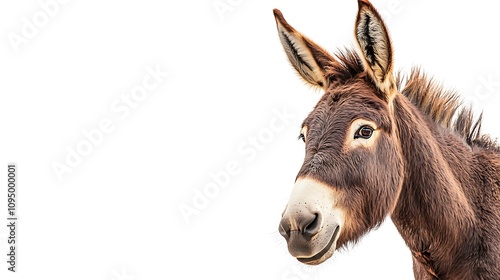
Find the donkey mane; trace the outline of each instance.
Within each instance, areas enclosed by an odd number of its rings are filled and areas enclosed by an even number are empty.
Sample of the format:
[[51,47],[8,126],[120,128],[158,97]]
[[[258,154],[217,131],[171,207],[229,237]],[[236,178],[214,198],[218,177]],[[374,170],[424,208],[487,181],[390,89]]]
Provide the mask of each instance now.
[[[481,133],[482,113],[476,118],[470,106],[463,107],[460,95],[454,90],[446,89],[432,78],[425,74],[419,67],[411,68],[409,76],[403,75],[399,70],[396,75],[396,83],[399,92],[405,96],[419,109],[436,123],[443,127],[451,130],[458,134],[471,147],[478,147],[500,153],[500,147],[497,142],[488,135]],[[340,78],[345,81],[354,77],[358,74],[363,73],[364,69],[362,62],[357,52],[349,49],[339,50],[335,55],[341,64],[341,69],[334,69],[329,76]]]

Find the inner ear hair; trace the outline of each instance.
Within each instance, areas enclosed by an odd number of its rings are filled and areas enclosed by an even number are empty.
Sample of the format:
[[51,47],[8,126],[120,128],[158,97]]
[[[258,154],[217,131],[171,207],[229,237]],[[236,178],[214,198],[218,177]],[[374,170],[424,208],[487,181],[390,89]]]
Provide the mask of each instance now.
[[278,33],[281,42],[287,56],[291,64],[302,78],[308,83],[325,89],[327,82],[325,76],[326,69],[335,63],[335,59],[325,50],[293,28],[285,19],[280,11],[275,8],[274,14],[277,25]]
[[365,69],[370,75],[379,89],[389,97],[396,91],[395,83],[393,75],[393,58],[391,41],[386,27],[380,15],[370,3],[362,0],[358,0],[359,9],[356,21],[355,32],[355,36],[361,52]]

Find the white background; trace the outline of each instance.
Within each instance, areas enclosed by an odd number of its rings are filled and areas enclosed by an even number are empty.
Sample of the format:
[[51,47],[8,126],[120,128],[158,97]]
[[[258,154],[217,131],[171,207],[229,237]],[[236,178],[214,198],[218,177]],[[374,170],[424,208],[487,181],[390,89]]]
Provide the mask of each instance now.
[[[0,157],[5,179],[7,162],[18,163],[18,274],[8,272],[6,261],[8,232],[3,217],[0,228],[0,278],[5,279],[305,279],[412,279],[410,255],[390,220],[347,251],[336,252],[332,259],[317,267],[308,267],[300,264],[287,253],[286,244],[276,229],[303,157],[303,143],[296,140],[301,122],[322,94],[304,85],[289,65],[277,36],[272,9],[279,8],[294,27],[329,50],[353,45],[353,26],[357,8],[357,1],[236,1],[66,1],[18,46],[10,42],[13,36],[21,36],[27,21],[43,20],[42,1],[2,1],[0,5],[0,112],[1,134]],[[493,1],[464,2],[420,0],[372,0],[385,18],[393,39],[396,68],[408,72],[411,67],[419,65],[446,86],[454,87],[478,110],[484,110],[484,131],[498,137],[500,78],[498,51],[498,10]],[[109,120],[113,127],[60,181],[53,168],[54,163],[66,164],[67,151],[87,141],[83,132],[98,129],[102,120]],[[111,108],[123,96],[128,96],[149,75],[147,69],[157,69],[170,73],[125,116]],[[222,174],[228,164],[236,164],[238,172],[194,214],[185,219],[178,207],[192,205],[197,193],[214,181],[210,173]],[[294,117],[282,123],[279,130],[270,130],[270,122],[283,110]],[[7,218],[6,191],[0,191],[0,216]],[[251,137],[266,136],[258,151],[250,145]],[[231,6],[225,11],[215,9],[214,4]]]

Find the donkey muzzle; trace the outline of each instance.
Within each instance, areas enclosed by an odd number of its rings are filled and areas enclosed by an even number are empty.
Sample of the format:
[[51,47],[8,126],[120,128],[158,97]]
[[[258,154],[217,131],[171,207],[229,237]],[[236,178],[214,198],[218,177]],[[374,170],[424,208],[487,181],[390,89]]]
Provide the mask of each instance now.
[[296,182],[289,201],[280,223],[279,228],[279,232],[286,240],[290,254],[302,262],[308,264],[318,264],[329,258],[333,253],[336,248],[336,242],[339,236],[342,227],[343,215],[341,211],[335,207],[335,194],[333,189],[325,184],[313,179],[307,178],[299,178]]

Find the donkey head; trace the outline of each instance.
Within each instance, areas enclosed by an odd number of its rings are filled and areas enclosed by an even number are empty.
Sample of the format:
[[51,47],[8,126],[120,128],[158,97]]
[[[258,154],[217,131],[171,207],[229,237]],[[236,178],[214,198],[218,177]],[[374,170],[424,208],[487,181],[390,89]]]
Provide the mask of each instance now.
[[395,207],[402,184],[403,166],[397,132],[393,116],[393,101],[398,93],[393,73],[391,42],[386,28],[379,14],[368,1],[358,0],[359,9],[355,25],[355,37],[359,47],[360,55],[345,51],[334,57],[290,26],[279,10],[274,10],[280,40],[291,64],[305,81],[325,91],[315,108],[303,122],[300,138],[305,142],[305,160],[299,172],[290,198],[280,222],[279,231],[287,240],[289,253],[303,263],[318,264],[329,258],[336,249],[351,241],[355,241],[365,233],[380,224]]

